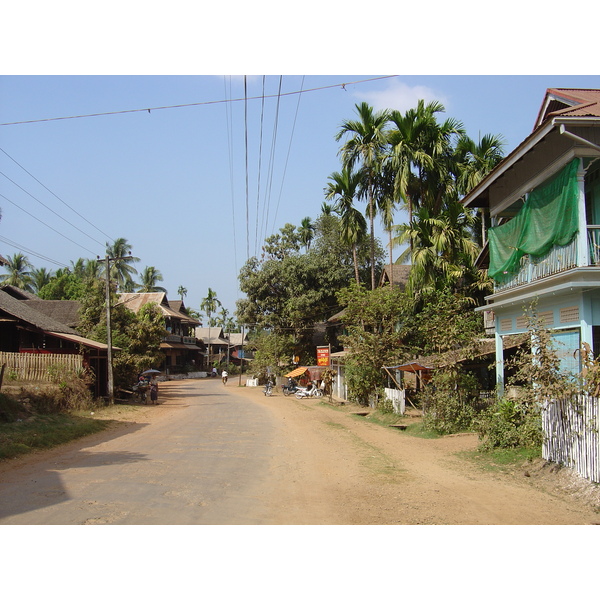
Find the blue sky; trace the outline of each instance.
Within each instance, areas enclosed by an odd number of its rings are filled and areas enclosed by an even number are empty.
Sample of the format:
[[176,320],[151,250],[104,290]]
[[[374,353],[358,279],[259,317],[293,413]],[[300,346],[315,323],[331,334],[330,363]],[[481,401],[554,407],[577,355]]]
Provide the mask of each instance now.
[[[186,305],[198,309],[210,286],[232,315],[239,297],[237,275],[247,258],[259,252],[263,239],[288,222],[298,225],[304,216],[318,217],[328,176],[340,167],[338,152],[340,144],[333,139],[343,119],[354,117],[354,104],[365,100],[377,108],[409,109],[421,98],[443,102],[447,116],[461,120],[471,138],[488,133],[504,135],[507,153],[530,133],[547,87],[600,87],[600,78],[592,76],[388,76],[361,74],[332,76],[317,75],[247,76],[246,97],[268,96],[272,97],[245,101],[243,76],[111,76],[9,75],[0,77],[0,207],[0,253],[6,255],[19,251],[10,242],[20,244],[35,266],[53,269],[82,257],[104,256],[104,243],[123,236],[131,243],[139,271],[149,264],[162,272],[170,298],[176,298],[179,285],[187,287]],[[117,114],[14,124],[10,123],[113,112]],[[161,108],[196,103],[195,107]],[[398,212],[397,223],[405,217]]]
[[[481,15],[479,2],[429,3],[426,15],[419,5],[371,3],[367,10],[346,2],[303,2],[303,10],[281,11],[280,4],[260,0],[249,5],[210,5],[173,0],[167,12],[136,0],[107,0],[96,7],[60,0],[51,4],[34,2],[14,3],[4,9],[0,72],[0,255],[20,251],[6,240],[20,245],[36,267],[56,268],[79,259],[105,255],[105,242],[124,237],[131,243],[139,271],[150,265],[161,271],[170,298],[176,298],[179,285],[187,287],[186,305],[198,309],[210,286],[231,314],[239,296],[237,275],[247,258],[259,251],[264,238],[288,222],[299,225],[303,217],[318,217],[328,176],[340,167],[336,134],[343,119],[354,118],[354,105],[365,100],[377,108],[409,109],[420,99],[442,101],[448,116],[462,121],[471,138],[488,133],[504,135],[507,153],[530,133],[547,86],[600,87],[600,77],[582,74],[596,72],[594,19],[580,21],[576,31],[562,31],[560,49],[575,35],[580,56],[561,51],[547,33],[557,28],[555,16],[510,0],[491,16]],[[244,101],[244,76],[247,72],[246,97],[260,97],[264,91],[269,98]],[[103,113],[119,114],[68,119],[60,118]]]

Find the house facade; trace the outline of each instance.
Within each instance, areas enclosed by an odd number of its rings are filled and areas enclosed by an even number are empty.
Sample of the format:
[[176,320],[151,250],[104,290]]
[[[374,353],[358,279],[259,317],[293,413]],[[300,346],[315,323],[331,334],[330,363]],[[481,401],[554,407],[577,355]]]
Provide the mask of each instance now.
[[81,356],[81,364],[95,373],[94,394],[97,398],[106,395],[108,374],[107,345],[81,336],[71,325],[76,325],[78,303],[69,301],[48,301],[40,299],[36,296],[12,286],[0,287],[0,352],[9,354],[26,354],[43,356],[70,355]]
[[538,316],[554,333],[563,371],[575,373],[580,371],[578,350],[585,341],[597,356],[600,352],[600,90],[586,90],[554,88],[547,91],[531,134],[471,191],[463,200],[467,207],[480,209],[489,220],[487,261],[484,265],[494,282],[494,290],[480,309],[493,319],[497,385],[500,391],[504,386],[504,350],[508,338],[527,331],[526,309],[535,303]]
[[187,315],[182,301],[169,301],[165,292],[139,293],[119,293],[119,302],[136,313],[145,305],[151,303],[156,304],[162,313],[167,334],[161,343],[160,348],[164,355],[163,363],[156,366],[168,375],[182,373],[187,369],[200,370],[205,368],[203,344],[195,337],[195,329],[200,322]]

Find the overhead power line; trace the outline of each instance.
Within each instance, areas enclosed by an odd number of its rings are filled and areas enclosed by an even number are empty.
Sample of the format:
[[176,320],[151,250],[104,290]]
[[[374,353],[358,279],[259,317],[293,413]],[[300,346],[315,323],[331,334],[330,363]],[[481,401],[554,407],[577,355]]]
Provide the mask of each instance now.
[[0,196],[33,218],[64,238],[83,249],[93,255],[97,255],[97,253],[81,245],[49,225],[14,202],[2,194],[0,192]]
[[[95,224],[91,222],[82,215],[71,206],[63,200],[56,194],[46,186],[38,179],[17,161],[4,150],[5,149],[0,148],[0,151],[4,154],[31,177],[39,184],[56,198],[64,205],[94,228],[100,233],[108,239],[110,239],[114,242],[115,240],[110,236],[98,228]],[[92,240],[91,236],[87,236]]]
[[192,103],[174,105],[155,107],[96,113],[39,119],[2,123],[0,123],[1,126],[19,125],[72,119],[85,118],[153,111],[192,107],[235,102],[244,102],[266,98],[274,98],[302,94],[335,88],[340,88],[345,89],[346,86],[359,84],[397,77],[397,75],[390,75],[366,79],[312,88],[304,90],[300,90],[288,92],[281,94],[275,94],[264,96],[259,96],[230,99],[225,99]]
[[4,173],[0,171],[0,174],[28,195],[37,202],[43,206],[66,223],[76,229],[84,235],[102,246],[104,245],[103,243],[90,236],[85,232],[48,206],[37,198],[13,180]]
[[0,241],[18,250],[26,252],[28,255],[32,255],[36,257],[56,265],[56,266],[68,268],[68,265],[65,264],[48,257],[26,247],[3,236],[0,236]]

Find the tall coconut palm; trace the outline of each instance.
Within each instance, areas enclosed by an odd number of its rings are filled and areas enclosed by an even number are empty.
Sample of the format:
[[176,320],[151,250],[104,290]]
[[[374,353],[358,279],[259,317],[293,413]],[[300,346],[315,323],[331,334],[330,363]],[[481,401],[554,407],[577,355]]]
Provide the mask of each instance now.
[[52,272],[47,270],[44,266],[40,268],[33,268],[30,273],[31,283],[34,293],[38,294],[43,287],[50,282],[53,276]]
[[408,210],[410,224],[414,210],[425,204],[434,213],[439,212],[448,181],[449,168],[448,159],[452,154],[452,138],[464,134],[461,122],[454,119],[448,119],[442,123],[438,123],[437,114],[445,111],[444,105],[436,101],[425,104],[423,100],[419,100],[417,107],[409,110],[404,114],[398,111],[391,111],[390,116],[391,128],[387,136],[391,147],[390,161],[394,174],[396,198],[404,200]]
[[10,285],[33,293],[33,289],[30,270],[32,266],[28,258],[21,253],[16,253],[6,258],[7,263],[4,268],[8,270],[8,274],[0,275],[0,283],[4,285]]
[[315,227],[310,217],[304,217],[301,222],[301,226],[299,227],[298,232],[302,246],[304,246],[307,252],[310,248],[311,243],[314,237]]
[[183,286],[180,285],[178,288],[177,293],[180,297],[181,298],[181,302],[183,302],[184,298],[187,294],[188,290]]
[[140,276],[140,284],[137,291],[146,293],[151,292],[166,292],[167,290],[163,287],[157,285],[157,282],[163,281],[163,277],[159,270],[152,266],[146,266]]
[[216,292],[214,292],[209,286],[207,295],[202,301],[200,308],[207,316],[208,320],[208,357],[210,361],[211,349],[210,338],[211,330],[211,315],[215,313],[218,307],[222,306],[221,302],[218,300]]
[[360,285],[360,280],[358,268],[357,247],[359,243],[365,239],[367,231],[367,224],[363,215],[354,205],[354,200],[359,197],[362,180],[362,173],[354,173],[350,167],[344,167],[341,172],[335,172],[330,175],[328,185],[325,189],[326,198],[335,200],[333,210],[340,215],[340,232],[343,243],[349,246],[352,250],[356,283]]
[[[460,137],[456,146],[456,159],[458,164],[457,183],[459,193],[465,195],[479,183],[503,158],[504,138],[499,135],[485,134],[478,143],[465,135]],[[485,244],[485,227],[483,209],[479,210],[479,227],[474,232],[482,248]]]
[[137,270],[131,265],[139,261],[140,259],[131,255],[132,247],[125,238],[119,238],[111,245],[106,243],[106,248],[107,256],[111,259],[117,259],[110,261],[110,278],[117,283],[118,288],[123,292],[134,287],[133,276],[137,274]]
[[376,190],[375,180],[381,170],[387,145],[387,137],[386,128],[389,118],[389,110],[375,111],[368,103],[364,102],[355,106],[358,116],[358,120],[344,120],[335,138],[337,142],[346,137],[346,141],[340,151],[344,166],[351,168],[358,166],[358,170],[363,171],[368,208],[370,227],[370,243],[371,281],[372,289],[375,289],[375,243],[374,222],[376,206],[375,194]]

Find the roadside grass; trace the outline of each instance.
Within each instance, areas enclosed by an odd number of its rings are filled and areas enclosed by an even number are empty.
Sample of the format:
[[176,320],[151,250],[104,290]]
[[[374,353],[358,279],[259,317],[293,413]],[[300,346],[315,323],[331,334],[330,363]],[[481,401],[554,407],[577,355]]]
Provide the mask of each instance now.
[[0,393],[0,460],[9,459],[41,449],[48,449],[103,430],[111,425],[117,415],[112,413],[119,410],[119,406],[96,408],[92,411],[79,411],[70,413],[38,414],[27,409],[19,402],[10,396]]
[[24,420],[8,423],[0,423],[0,459],[8,459],[40,449],[46,449],[104,430],[110,425],[109,421],[64,414],[56,414],[54,415],[37,415]]
[[492,472],[510,473],[522,467],[524,467],[536,460],[541,458],[541,447],[531,447],[529,448],[514,448],[508,449],[500,448],[492,450],[474,450],[457,453],[457,455],[468,460],[482,470]]
[[[397,430],[400,435],[407,435],[427,439],[436,439],[444,436],[435,432],[424,429],[420,420],[416,422],[414,418],[400,415],[393,413],[364,408],[364,412],[369,412],[367,416],[362,416],[355,414],[351,414],[352,418],[365,420],[381,426],[391,428],[396,425],[406,425],[406,429],[399,429]],[[324,406],[336,411],[348,414],[348,405],[337,406],[326,401],[322,401],[319,405]],[[351,410],[359,413],[361,408],[357,405],[350,405]]]

